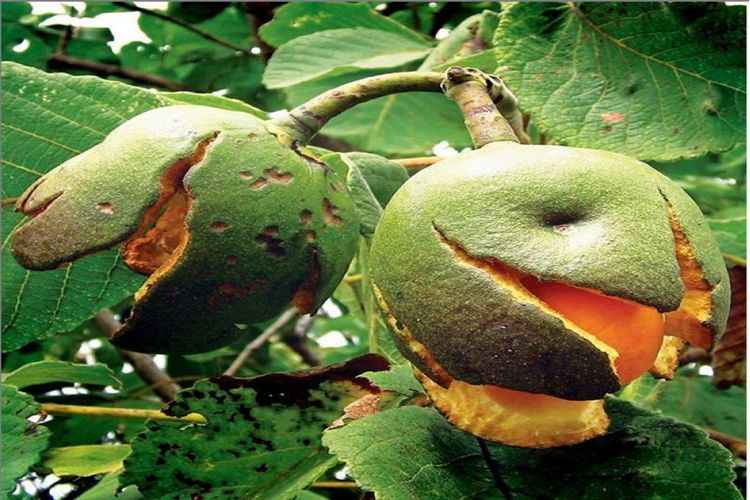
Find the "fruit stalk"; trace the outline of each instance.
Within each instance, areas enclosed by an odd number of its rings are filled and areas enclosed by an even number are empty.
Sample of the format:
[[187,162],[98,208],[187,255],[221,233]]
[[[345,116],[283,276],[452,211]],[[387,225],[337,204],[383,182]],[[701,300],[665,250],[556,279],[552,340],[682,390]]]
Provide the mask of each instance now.
[[528,138],[523,130],[522,118],[517,106],[517,100],[501,79],[472,68],[452,67],[446,71],[442,86],[446,96],[457,103],[465,118],[465,124],[475,146],[479,148],[489,143],[509,141],[519,143],[528,143]]
[[415,71],[391,73],[362,79],[342,85],[317,96],[277,118],[272,119],[269,124],[274,127],[280,128],[294,140],[306,144],[332,118],[356,105],[381,97],[402,92],[420,91],[427,92],[441,92],[442,73],[432,72]]

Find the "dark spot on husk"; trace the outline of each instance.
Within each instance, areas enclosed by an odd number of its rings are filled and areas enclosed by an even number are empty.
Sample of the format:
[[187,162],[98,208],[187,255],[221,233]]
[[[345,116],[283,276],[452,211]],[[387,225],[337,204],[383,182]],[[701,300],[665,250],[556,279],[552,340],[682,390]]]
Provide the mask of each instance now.
[[289,172],[283,172],[279,169],[275,167],[270,168],[266,168],[263,172],[268,181],[282,184],[286,184],[290,183],[293,179],[293,175]]
[[343,226],[343,220],[338,214],[338,207],[332,204],[328,198],[323,198],[323,217],[325,225],[334,225],[338,227]]
[[304,225],[308,225],[312,220],[312,213],[311,211],[307,209],[303,209],[300,213],[300,218],[299,216],[300,223]]
[[210,231],[216,234],[221,234],[226,231],[229,227],[229,225],[222,221],[215,221],[211,223],[210,227]]
[[265,227],[262,233],[256,236],[255,241],[263,247],[265,251],[275,257],[280,258],[286,256],[286,251],[283,245],[284,241],[276,237],[279,233],[279,227],[275,225]]

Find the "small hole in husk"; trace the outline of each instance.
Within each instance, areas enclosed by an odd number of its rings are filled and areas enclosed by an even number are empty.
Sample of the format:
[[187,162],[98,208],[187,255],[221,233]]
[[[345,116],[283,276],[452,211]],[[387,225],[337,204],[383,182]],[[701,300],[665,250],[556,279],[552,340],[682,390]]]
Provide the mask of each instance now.
[[265,177],[262,177],[262,176],[248,186],[254,190],[258,190],[263,188],[264,187],[268,184],[268,182]]
[[265,169],[263,173],[267,176],[270,181],[279,183],[286,184],[290,183],[293,179],[293,175],[288,172],[283,172],[275,167]]
[[108,215],[112,215],[114,212],[113,206],[111,203],[107,202],[101,202],[96,205],[97,210],[102,213]]
[[300,223],[304,225],[308,225],[312,220],[312,213],[311,211],[307,209],[303,209],[300,213],[300,218],[299,216]]
[[326,225],[331,225],[340,226],[343,224],[343,220],[338,214],[338,208],[330,202],[330,200],[324,197],[323,202],[323,215],[324,221]]
[[217,234],[220,234],[227,230],[230,227],[225,222],[219,221],[214,221],[210,226],[210,231]]

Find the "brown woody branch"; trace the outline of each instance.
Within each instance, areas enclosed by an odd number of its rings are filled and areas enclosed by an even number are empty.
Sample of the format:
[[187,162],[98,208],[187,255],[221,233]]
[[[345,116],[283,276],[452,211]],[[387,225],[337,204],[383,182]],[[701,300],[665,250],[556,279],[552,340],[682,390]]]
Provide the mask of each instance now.
[[[177,392],[181,388],[171,378],[158,367],[151,356],[144,354],[120,349],[119,352],[122,358],[133,366],[134,370],[144,382],[153,387],[153,391],[165,402],[169,402],[175,399]],[[122,325],[111,311],[107,309],[102,309],[94,318],[95,323],[106,336],[110,338],[120,329]]]
[[176,82],[157,76],[125,68],[115,65],[107,64],[80,58],[61,53],[54,53],[48,61],[51,67],[62,67],[82,69],[89,71],[94,74],[104,77],[114,76],[121,77],[134,82],[162,88],[173,91],[185,90],[187,88],[180,83]]
[[141,7],[132,3],[126,2],[113,2],[113,4],[128,10],[142,13],[142,14],[154,17],[181,27],[207,40],[230,49],[244,53],[248,55],[252,55],[250,49],[237,45],[229,41],[223,39],[211,33],[196,27],[189,23],[161,12]]
[[257,337],[247,344],[243,350],[231,364],[223,374],[227,376],[234,376],[245,363],[251,358],[253,354],[269,340],[272,336],[276,334],[285,326],[299,316],[299,312],[293,307],[283,313]]

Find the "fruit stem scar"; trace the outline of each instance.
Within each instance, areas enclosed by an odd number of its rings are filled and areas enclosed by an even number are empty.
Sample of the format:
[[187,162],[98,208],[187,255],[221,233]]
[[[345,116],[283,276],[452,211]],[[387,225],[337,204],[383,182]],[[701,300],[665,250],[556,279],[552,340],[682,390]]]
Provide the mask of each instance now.
[[713,336],[710,330],[705,324],[710,318],[713,307],[712,293],[716,287],[709,284],[696,258],[695,253],[678,219],[672,204],[660,189],[661,195],[665,202],[669,222],[674,238],[675,254],[684,290],[681,302],[677,310],[666,314],[666,331],[668,335],[676,336],[688,341],[692,345],[710,350]]
[[617,374],[615,363],[619,355],[617,351],[568,319],[563,315],[551,307],[533,293],[523,284],[522,279],[528,275],[510,267],[494,258],[481,258],[471,255],[457,242],[451,239],[433,222],[433,229],[439,241],[453,254],[455,259],[462,265],[483,271],[501,288],[512,295],[516,299],[522,302],[536,306],[545,313],[558,319],[564,324],[565,328],[594,345],[597,349],[604,352],[608,356],[613,373]]
[[185,219],[191,208],[192,198],[183,181],[188,172],[203,160],[209,147],[218,138],[219,132],[215,132],[199,142],[191,155],[176,162],[163,173],[160,180],[160,194],[158,200],[146,210],[136,231],[123,245],[122,255],[126,265],[137,272],[149,275],[148,279],[136,294],[136,300],[140,300],[159,277],[169,270],[179,259],[188,243],[190,236]]
[[440,92],[441,74],[434,72],[398,72],[370,77],[345,84],[330,90],[314,98],[269,122],[271,128],[280,129],[295,141],[305,144],[332,118],[358,104],[391,94],[413,91],[421,91]]

